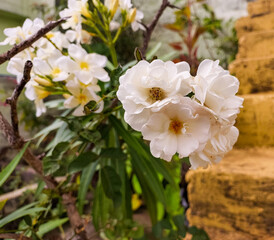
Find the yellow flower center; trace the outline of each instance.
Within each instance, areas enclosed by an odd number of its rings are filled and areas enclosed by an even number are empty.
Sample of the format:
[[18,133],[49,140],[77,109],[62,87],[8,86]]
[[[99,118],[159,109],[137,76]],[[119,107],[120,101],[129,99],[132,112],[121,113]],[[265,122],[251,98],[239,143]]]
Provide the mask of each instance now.
[[50,39],[53,37],[54,37],[54,33],[50,32],[46,34],[46,37]]
[[89,66],[87,62],[82,62],[80,63],[80,67],[82,70],[86,69],[84,70],[88,70]]
[[165,93],[161,88],[155,87],[153,87],[149,89],[149,95],[150,99],[152,99],[154,101],[163,100],[165,97]]
[[60,68],[57,67],[53,69],[52,72],[52,73],[54,76],[59,74],[61,72]]
[[179,120],[175,119],[171,121],[169,125],[169,131],[175,134],[177,134],[181,133],[181,129],[183,128],[183,122],[182,122]]
[[79,100],[80,104],[84,104],[87,103],[87,96],[81,93],[78,97],[78,102]]

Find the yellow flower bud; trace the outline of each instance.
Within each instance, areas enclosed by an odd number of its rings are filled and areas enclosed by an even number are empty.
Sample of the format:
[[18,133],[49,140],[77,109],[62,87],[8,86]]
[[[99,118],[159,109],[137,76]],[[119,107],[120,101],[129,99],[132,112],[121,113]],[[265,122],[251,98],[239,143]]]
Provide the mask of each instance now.
[[132,10],[131,8],[129,15],[128,14],[128,19],[129,23],[132,23],[135,19],[137,11],[137,10],[138,9],[134,8]]
[[84,7],[83,5],[81,9],[81,14],[87,18],[91,18],[91,15],[89,11],[88,3],[86,3]]
[[66,100],[67,99],[72,96],[69,94],[63,94],[63,96]]
[[111,13],[111,17],[113,17],[115,14],[118,8],[119,2],[119,0],[112,0],[111,3],[111,10],[110,8]]
[[46,91],[43,87],[39,86],[34,86],[34,89],[36,94],[38,98],[39,99],[43,99],[50,95],[50,92]]
[[53,85],[49,80],[38,77],[35,77],[34,81],[38,83],[39,85],[46,86],[52,86]]

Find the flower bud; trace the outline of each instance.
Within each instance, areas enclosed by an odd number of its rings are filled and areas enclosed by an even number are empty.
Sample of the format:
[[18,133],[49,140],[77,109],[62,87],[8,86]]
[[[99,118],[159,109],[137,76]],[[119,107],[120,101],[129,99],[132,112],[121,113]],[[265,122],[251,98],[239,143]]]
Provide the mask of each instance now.
[[134,8],[132,10],[131,8],[128,16],[128,19],[129,23],[135,22],[134,21],[136,16],[137,10],[138,9]]
[[86,3],[86,4],[82,6],[81,10],[81,14],[87,18],[91,18],[91,15],[89,11],[88,3]]
[[49,80],[41,78],[36,76],[34,80],[36,82],[40,85],[45,86],[52,86],[53,85]]
[[112,0],[111,2],[110,13],[111,11],[111,16],[112,18],[115,14],[118,8],[119,2],[119,0]]
[[34,86],[34,89],[38,99],[43,99],[50,95],[50,92],[46,91],[43,87],[39,86]]

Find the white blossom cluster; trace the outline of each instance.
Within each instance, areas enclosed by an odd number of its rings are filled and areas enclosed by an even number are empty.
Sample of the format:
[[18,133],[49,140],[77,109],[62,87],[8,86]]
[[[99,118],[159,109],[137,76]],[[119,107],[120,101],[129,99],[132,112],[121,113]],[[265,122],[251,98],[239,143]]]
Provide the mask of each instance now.
[[[78,44],[74,44],[75,39],[68,30],[64,35],[61,31],[52,32],[47,33],[45,37],[37,41],[29,48],[21,52],[15,56],[9,61],[7,69],[8,72],[17,76],[17,82],[21,81],[25,62],[30,59],[33,63],[33,67],[31,73],[31,79],[27,84],[25,94],[27,98],[35,102],[36,108],[36,115],[39,116],[47,110],[42,100],[51,94],[62,94],[66,100],[63,105],[67,108],[73,108],[78,107],[74,110],[73,115],[84,115],[84,105],[93,100],[99,103],[99,108],[97,112],[103,110],[103,102],[97,93],[101,90],[97,83],[99,79],[104,82],[109,81],[108,73],[104,69],[107,61],[107,57],[94,53],[88,53]],[[0,45],[13,45],[21,42],[34,34],[44,26],[43,20],[37,18],[33,20],[26,19],[22,27],[10,28],[5,29],[4,33],[7,37]]]
[[174,154],[178,153],[180,158],[188,157],[193,169],[200,167],[205,167],[210,164],[219,162],[227,152],[231,150],[237,139],[239,134],[238,129],[234,126],[236,117],[239,112],[239,108],[242,107],[243,99],[235,95],[239,87],[239,80],[220,67],[218,61],[204,60],[199,66],[196,77],[191,76],[189,66],[186,62],[174,63],[170,61],[166,62],[159,60],[155,60],[150,63],[146,61],[142,60],[120,77],[120,84],[117,95],[125,110],[124,120],[134,129],[141,132],[144,139],[150,141],[150,149],[153,156],[169,161],[171,160]]

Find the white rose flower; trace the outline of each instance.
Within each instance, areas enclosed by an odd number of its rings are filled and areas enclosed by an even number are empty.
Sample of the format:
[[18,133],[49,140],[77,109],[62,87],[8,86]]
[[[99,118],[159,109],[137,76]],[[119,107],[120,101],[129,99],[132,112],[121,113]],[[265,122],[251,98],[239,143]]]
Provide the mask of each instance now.
[[204,110],[199,104],[187,97],[177,97],[170,99],[169,103],[157,112],[151,114],[147,123],[141,129],[144,139],[151,141],[150,144],[150,149],[153,156],[162,158],[167,161],[171,160],[173,155],[177,152],[181,158],[189,156],[202,145],[207,142],[210,136],[210,118]]
[[199,167],[206,167],[211,164],[217,163],[223,158],[225,154],[231,150],[232,150],[233,146],[236,142],[239,134],[239,132],[237,128],[233,126],[224,127],[221,130],[222,126],[221,126],[217,128],[216,127],[214,135],[210,138],[202,150],[200,150],[196,151],[189,156],[189,160],[191,164],[191,169],[195,169]]
[[[169,102],[169,97],[175,96],[179,90],[183,97],[192,91],[190,86],[183,88],[181,86],[182,79],[186,79],[190,78],[189,67],[187,63],[183,62],[176,64],[170,61],[164,62],[161,60],[155,60],[150,63],[146,61],[142,60],[124,74],[124,75],[119,78],[120,84],[117,94],[118,99],[122,102],[123,107],[125,110],[125,119],[130,126],[139,131],[143,123],[147,121],[151,110],[156,111]],[[187,85],[187,80],[185,85]]]
[[193,80],[193,86],[195,94],[195,98],[199,100],[201,104],[207,107],[213,111],[217,117],[232,122],[235,120],[236,116],[239,112],[239,108],[242,107],[243,100],[244,99],[234,95],[237,93],[239,86],[239,82],[237,78],[229,74],[230,73],[219,66],[219,61],[205,60],[199,65],[198,69],[197,74]]

